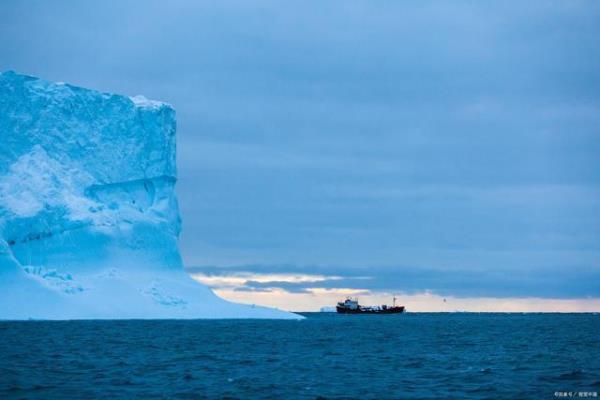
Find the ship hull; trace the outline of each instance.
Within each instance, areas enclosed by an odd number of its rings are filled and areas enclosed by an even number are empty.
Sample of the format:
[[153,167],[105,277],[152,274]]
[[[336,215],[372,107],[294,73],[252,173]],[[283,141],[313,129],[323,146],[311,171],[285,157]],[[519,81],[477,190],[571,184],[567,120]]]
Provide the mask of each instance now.
[[405,312],[405,306],[391,307],[384,309],[375,310],[355,309],[351,309],[337,306],[336,309],[337,313],[344,314],[397,314]]

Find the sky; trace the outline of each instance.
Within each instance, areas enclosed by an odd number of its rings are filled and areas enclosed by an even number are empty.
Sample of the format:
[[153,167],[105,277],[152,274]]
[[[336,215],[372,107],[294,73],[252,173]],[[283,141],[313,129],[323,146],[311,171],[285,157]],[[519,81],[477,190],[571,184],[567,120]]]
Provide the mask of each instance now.
[[228,299],[295,310],[316,310],[349,296],[359,296],[361,303],[390,303],[394,294],[412,311],[600,311],[600,2],[592,1],[477,2],[473,1],[209,1],[4,1],[0,2],[0,71],[10,70],[109,92],[137,95],[168,102],[176,108],[178,128],[178,195],[183,223],[180,247],[188,273]]

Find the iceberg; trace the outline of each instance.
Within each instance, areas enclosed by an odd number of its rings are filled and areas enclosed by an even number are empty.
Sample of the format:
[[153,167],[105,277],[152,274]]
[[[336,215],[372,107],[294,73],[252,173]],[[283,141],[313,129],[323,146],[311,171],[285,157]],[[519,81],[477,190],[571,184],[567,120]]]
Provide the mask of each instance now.
[[0,319],[235,318],[303,318],[298,315],[275,309],[232,303],[220,298],[185,272],[178,248],[178,240],[181,224],[174,188],[176,183],[176,130],[175,111],[170,105],[139,96],[133,97],[105,93],[10,72],[0,73],[0,131],[2,142],[0,149]]

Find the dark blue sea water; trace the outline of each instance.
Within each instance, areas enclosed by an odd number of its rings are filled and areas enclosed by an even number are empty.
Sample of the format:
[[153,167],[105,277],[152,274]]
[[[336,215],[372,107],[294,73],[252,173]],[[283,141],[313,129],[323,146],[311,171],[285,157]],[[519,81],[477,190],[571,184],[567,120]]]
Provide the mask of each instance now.
[[310,399],[323,398],[390,399],[413,398],[444,399],[554,399],[556,392],[600,392],[600,316],[589,314],[412,314],[380,316],[350,316],[316,313],[301,321],[206,320],[190,321],[132,321],[0,322],[0,398],[125,398],[151,398]]

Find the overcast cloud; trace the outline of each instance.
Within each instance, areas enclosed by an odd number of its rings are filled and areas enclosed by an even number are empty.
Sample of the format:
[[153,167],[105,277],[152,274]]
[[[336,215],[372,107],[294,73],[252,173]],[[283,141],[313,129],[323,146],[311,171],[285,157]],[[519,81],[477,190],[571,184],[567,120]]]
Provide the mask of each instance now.
[[[359,288],[416,293],[427,290],[446,295],[565,298],[600,297],[600,3],[593,1],[474,2],[348,1],[221,1],[217,2],[149,1],[0,1],[0,70],[11,70],[110,92],[138,94],[172,103],[178,114],[178,191],[183,221],[181,249],[189,270],[230,268],[294,270],[345,277],[325,284],[343,288],[355,284],[354,276],[370,276]],[[283,289],[302,291],[309,283],[278,283]],[[245,286],[263,289],[269,284],[252,282]]]

